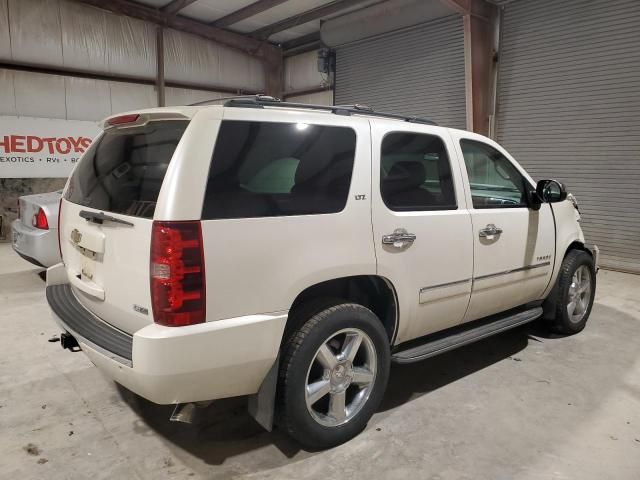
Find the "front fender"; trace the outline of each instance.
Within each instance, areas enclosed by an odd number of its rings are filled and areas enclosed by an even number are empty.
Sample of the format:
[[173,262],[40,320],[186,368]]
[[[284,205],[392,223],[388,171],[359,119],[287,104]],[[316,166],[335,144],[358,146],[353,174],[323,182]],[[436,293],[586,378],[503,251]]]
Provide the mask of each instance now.
[[548,297],[556,282],[564,257],[572,245],[580,245],[581,249],[585,249],[585,242],[584,235],[580,226],[579,221],[580,217],[578,212],[570,201],[566,200],[562,202],[551,204],[554,219],[556,238],[554,266],[551,278],[547,287],[543,293],[542,299]]

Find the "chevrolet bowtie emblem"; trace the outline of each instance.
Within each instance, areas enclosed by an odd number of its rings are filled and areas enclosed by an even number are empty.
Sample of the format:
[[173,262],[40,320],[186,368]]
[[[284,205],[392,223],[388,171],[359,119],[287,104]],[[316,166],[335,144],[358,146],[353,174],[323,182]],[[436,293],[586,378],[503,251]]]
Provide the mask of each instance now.
[[71,233],[71,240],[76,244],[77,244],[81,241],[82,237],[82,233],[76,229],[74,229]]

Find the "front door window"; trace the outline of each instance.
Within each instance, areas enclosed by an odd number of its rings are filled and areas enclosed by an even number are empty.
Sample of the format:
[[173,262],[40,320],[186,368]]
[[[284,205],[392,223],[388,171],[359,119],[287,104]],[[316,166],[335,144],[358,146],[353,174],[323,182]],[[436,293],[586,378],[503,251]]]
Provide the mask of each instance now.
[[486,144],[471,140],[464,139],[460,142],[468,175],[474,209],[493,208],[502,208],[527,207],[526,192],[527,181],[512,163],[501,153],[496,149]]

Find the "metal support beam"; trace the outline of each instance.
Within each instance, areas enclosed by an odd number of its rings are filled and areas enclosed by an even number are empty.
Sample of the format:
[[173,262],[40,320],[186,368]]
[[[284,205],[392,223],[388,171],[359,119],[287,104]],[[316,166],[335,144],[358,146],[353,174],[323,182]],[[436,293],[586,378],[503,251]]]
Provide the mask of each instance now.
[[488,135],[491,139],[497,140],[496,118],[498,107],[498,95],[500,71],[500,59],[502,46],[503,22],[504,8],[499,8],[497,13],[498,17],[496,23],[496,30],[494,30],[493,57],[492,80],[491,82],[490,93],[489,122]]
[[364,0],[336,0],[332,2],[313,9],[287,18],[275,23],[266,26],[251,32],[251,36],[262,39],[266,39],[274,34],[288,29],[338,12],[357,5]]
[[441,2],[447,5],[453,9],[458,13],[462,15],[469,13],[471,8],[469,0],[441,0]]
[[221,28],[229,26],[256,15],[283,3],[288,0],[257,0],[257,1],[216,20],[210,24],[212,25]]
[[474,16],[488,22],[492,21],[487,12],[494,6],[486,7],[487,2],[484,0],[479,1],[477,0],[440,0],[440,2],[448,6],[459,14],[462,15],[469,15]]
[[271,54],[264,58],[265,84],[265,94],[272,96],[279,98],[282,98],[284,91],[284,59],[281,51],[274,52],[276,53]]
[[157,102],[159,107],[162,107],[166,105],[165,100],[165,82],[164,59],[164,29],[159,26],[156,29],[156,65],[157,69],[156,78]]
[[[144,78],[134,77],[118,74],[105,74],[76,69],[61,67],[55,68],[23,63],[0,61],[0,69],[4,69],[14,71],[28,72],[49,75],[67,76],[71,77],[91,79],[104,81],[128,83],[142,85],[157,86],[157,78]],[[261,93],[256,91],[233,88],[226,86],[210,84],[200,84],[170,81],[165,81],[165,87],[171,87],[189,89],[212,92],[227,93],[234,95],[239,95],[243,94],[250,95]]]
[[321,42],[320,32],[313,32],[313,33],[289,40],[281,45],[283,51],[283,55],[286,57],[299,54],[318,49],[322,46],[322,40]]
[[[471,131],[485,135],[489,135],[489,119],[491,112],[491,94],[494,64],[494,58],[496,54],[494,50],[496,32],[498,20],[498,11],[497,7],[483,0],[471,0],[470,9],[463,15],[466,107],[467,129]],[[470,13],[473,11],[479,14]]]
[[168,15],[176,15],[179,11],[193,3],[198,0],[173,0],[163,7],[162,6],[161,10]]

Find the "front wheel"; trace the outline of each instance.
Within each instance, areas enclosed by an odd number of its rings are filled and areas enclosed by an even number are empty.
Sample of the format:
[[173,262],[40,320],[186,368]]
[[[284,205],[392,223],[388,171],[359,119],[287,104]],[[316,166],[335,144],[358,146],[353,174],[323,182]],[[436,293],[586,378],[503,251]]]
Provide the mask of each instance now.
[[593,259],[588,253],[580,250],[571,250],[564,259],[559,274],[557,287],[555,291],[556,313],[551,326],[554,331],[561,334],[569,335],[577,333],[584,329],[592,308],[595,295],[596,283],[596,274]]
[[280,407],[280,420],[286,431],[300,443],[309,448],[327,448],[343,443],[358,434],[365,426],[381,402],[388,379],[390,359],[389,343],[385,330],[376,315],[365,307],[355,304],[340,304],[324,310],[310,318],[289,338],[284,347],[280,375],[279,394],[282,403]]

